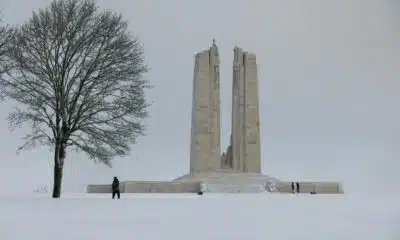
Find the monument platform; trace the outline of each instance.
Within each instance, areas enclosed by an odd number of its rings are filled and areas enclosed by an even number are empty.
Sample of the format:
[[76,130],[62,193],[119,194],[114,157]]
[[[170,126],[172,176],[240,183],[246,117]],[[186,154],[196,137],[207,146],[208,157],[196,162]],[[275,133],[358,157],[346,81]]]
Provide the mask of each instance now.
[[[170,181],[127,181],[120,184],[122,193],[193,193],[204,192],[227,193],[260,193],[264,192],[277,193],[292,193],[292,181],[283,181],[261,173],[261,149],[258,77],[258,66],[255,54],[245,51],[238,47],[234,47],[233,73],[232,84],[232,128],[229,145],[221,157],[220,76],[220,59],[217,45],[213,39],[213,45],[207,50],[195,55],[192,102],[192,116],[190,144],[190,173]],[[293,181],[299,183],[299,193],[332,194],[339,194],[344,192],[340,182],[315,182]],[[111,193],[111,184],[102,185],[87,185],[87,193]]]
[[[129,181],[121,182],[120,187],[121,193],[197,193],[199,192],[210,193],[292,193],[291,182],[287,181],[282,181],[276,178],[262,174],[237,172],[230,170],[221,170],[219,171],[184,175],[171,181]],[[300,193],[333,194],[344,194],[342,186],[339,182],[311,182],[299,181],[300,189]],[[87,193],[111,193],[111,184],[101,184],[97,185],[87,185]]]

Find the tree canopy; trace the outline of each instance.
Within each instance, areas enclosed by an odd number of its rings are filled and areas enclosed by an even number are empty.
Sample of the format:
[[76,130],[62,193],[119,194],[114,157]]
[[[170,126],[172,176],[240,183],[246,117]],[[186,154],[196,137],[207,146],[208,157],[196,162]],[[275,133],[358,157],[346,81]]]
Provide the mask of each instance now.
[[[5,76],[0,79],[0,91],[5,96],[20,103],[20,107],[10,114],[9,121],[15,127],[25,124],[31,125],[32,131],[26,135],[21,149],[42,145],[52,146],[55,151],[55,176],[63,166],[67,147],[74,146],[88,154],[90,158],[110,166],[114,157],[127,155],[138,137],[144,134],[148,105],[145,95],[145,89],[150,87],[148,81],[144,79],[144,74],[149,72],[144,60],[144,50],[138,38],[129,30],[127,21],[119,14],[108,11],[100,11],[94,0],[55,0],[49,6],[34,13],[27,23],[12,29],[12,40],[5,53],[7,60],[7,70]],[[52,197],[57,197],[55,192],[60,190],[55,188]]]

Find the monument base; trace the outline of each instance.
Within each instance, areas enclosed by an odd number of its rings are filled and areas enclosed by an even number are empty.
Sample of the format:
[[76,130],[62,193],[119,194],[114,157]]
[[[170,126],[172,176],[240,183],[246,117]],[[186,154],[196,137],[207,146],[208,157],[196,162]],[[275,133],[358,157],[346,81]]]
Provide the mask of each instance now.
[[[196,193],[200,192],[221,193],[260,193],[264,192],[275,193],[292,193],[292,182],[284,181],[263,174],[238,172],[230,170],[221,170],[219,171],[185,175],[170,181],[129,181],[121,182],[120,187],[121,193]],[[299,193],[332,194],[344,194],[343,188],[339,182],[303,182],[299,181]],[[101,185],[87,185],[87,193],[111,193],[111,184],[105,184]]]

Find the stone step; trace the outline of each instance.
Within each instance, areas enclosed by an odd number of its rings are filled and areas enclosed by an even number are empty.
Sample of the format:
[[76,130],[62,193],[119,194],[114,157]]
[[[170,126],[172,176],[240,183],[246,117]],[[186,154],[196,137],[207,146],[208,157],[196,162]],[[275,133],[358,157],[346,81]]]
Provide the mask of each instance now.
[[263,185],[255,184],[218,184],[208,183],[204,183],[202,184],[201,185],[201,191],[203,192],[216,193],[265,193],[266,191]]

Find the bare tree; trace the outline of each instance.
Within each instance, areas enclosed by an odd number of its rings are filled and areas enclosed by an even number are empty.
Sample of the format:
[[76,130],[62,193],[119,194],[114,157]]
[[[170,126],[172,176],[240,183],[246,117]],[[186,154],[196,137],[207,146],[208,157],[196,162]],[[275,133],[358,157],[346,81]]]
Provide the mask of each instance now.
[[61,197],[61,186],[63,169],[67,146],[74,146],[88,154],[90,158],[110,166],[113,157],[127,155],[138,137],[144,134],[148,105],[145,96],[145,89],[149,87],[148,82],[142,78],[148,70],[144,62],[144,51],[137,38],[128,31],[128,23],[119,15],[108,11],[100,12],[95,2],[90,0],[55,0],[46,8],[34,13],[28,22],[16,28],[12,45],[8,55],[12,65],[5,78],[0,81],[0,89],[5,96],[23,105],[10,114],[9,120],[13,128],[28,123],[33,131],[24,137],[25,142],[19,149],[29,148],[39,145],[50,145],[54,151],[54,182],[52,198]]
[[[5,25],[1,26],[0,24],[0,76],[6,71],[6,67],[7,63],[6,59],[7,57],[6,53],[8,50],[8,46],[10,46],[12,33],[10,28],[7,28],[9,27]],[[2,22],[0,18],[0,23]]]

